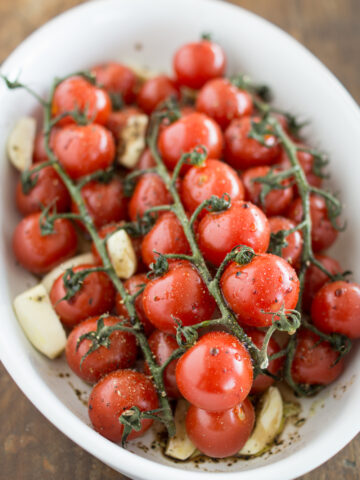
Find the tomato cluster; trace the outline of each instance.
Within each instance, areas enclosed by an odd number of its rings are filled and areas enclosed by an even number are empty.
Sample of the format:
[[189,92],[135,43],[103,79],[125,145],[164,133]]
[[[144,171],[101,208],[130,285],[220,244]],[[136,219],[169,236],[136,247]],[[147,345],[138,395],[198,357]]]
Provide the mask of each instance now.
[[[271,172],[276,174],[289,168],[289,160],[279,139],[269,130],[263,143],[250,134],[252,127],[261,121],[251,94],[225,78],[226,56],[221,47],[209,39],[182,46],[174,55],[174,79],[160,74],[144,81],[129,68],[116,62],[95,66],[92,71],[97,81],[96,85],[81,76],[69,77],[57,86],[52,103],[52,118],[60,117],[50,136],[50,145],[62,168],[73,182],[81,182],[86,176],[115,167],[116,175],[111,180],[96,179],[83,183],[80,191],[88,214],[102,240],[127,221],[138,222],[150,207],[173,204],[173,198],[163,179],[155,171],[139,174],[130,199],[126,198],[121,169],[116,163],[118,152],[122,150],[121,133],[132,117],[141,114],[150,115],[169,97],[181,102],[189,88],[197,98],[193,105],[180,108],[181,117],[172,123],[162,123],[156,146],[166,167],[172,172],[182,155],[201,145],[207,157],[198,165],[185,164],[175,185],[188,219],[202,203],[214,196],[231,198],[230,206],[220,211],[201,210],[193,227],[195,240],[210,272],[215,271],[234,248],[240,246],[250,247],[254,254],[246,263],[232,261],[224,267],[219,284],[222,297],[239,324],[258,348],[262,347],[266,331],[281,312],[295,309],[299,302],[300,282],[298,277],[303,243],[302,232],[295,227],[303,220],[302,200],[291,178],[283,180],[280,188],[272,190],[263,198],[263,178]],[[110,440],[120,442],[125,428],[118,418],[133,406],[142,411],[158,409],[159,401],[149,365],[144,361],[143,372],[133,369],[139,351],[135,335],[129,331],[112,331],[107,343],[90,353],[91,341],[88,334],[97,330],[100,318],[109,329],[122,319],[131,328],[130,315],[107,273],[96,268],[82,279],[81,289],[68,299],[66,279],[62,273],[51,286],[50,299],[63,324],[70,330],[65,355],[71,369],[86,382],[95,383],[89,402],[89,415],[95,429]],[[255,410],[247,395],[263,393],[281,372],[283,361],[281,355],[270,361],[267,371],[255,376],[251,357],[246,345],[230,332],[210,330],[199,332],[199,339],[178,358],[173,358],[164,370],[164,387],[169,398],[184,398],[191,404],[186,417],[186,431],[198,449],[209,456],[224,457],[237,453],[249,438],[255,421]],[[218,317],[217,305],[198,269],[187,257],[191,252],[189,240],[177,215],[172,210],[156,213],[152,227],[145,235],[133,239],[133,245],[139,258],[138,271],[124,282],[125,290],[136,297],[134,306],[155,361],[162,366],[179,347],[176,337],[179,324],[184,328]],[[16,189],[16,205],[24,217],[16,228],[13,239],[14,253],[20,264],[37,275],[45,273],[77,252],[77,237],[84,234],[82,222],[57,217],[50,234],[44,235],[42,209],[47,208],[50,212],[79,214],[79,210],[55,168],[49,165],[31,176],[35,184],[27,192],[20,181]],[[310,313],[314,325],[323,333],[339,333],[355,339],[360,337],[360,285],[340,280],[334,282],[314,263],[306,272],[302,303],[304,311]],[[343,369],[343,361],[328,342],[303,327],[298,335],[292,370],[293,379],[302,384],[325,385],[335,380]],[[338,233],[329,217],[324,197],[311,194],[312,246],[317,261],[334,276],[341,272],[340,264],[321,252],[335,241]],[[298,158],[310,185],[320,186],[321,179],[313,169],[314,159],[310,153],[298,151]],[[34,145],[34,168],[48,160],[43,135],[39,134]],[[182,257],[169,259],[166,270],[156,277],[146,274],[161,256],[169,254]],[[157,164],[149,149],[144,149],[133,171],[152,168]],[[278,256],[269,251],[273,236],[284,230],[290,231]],[[143,434],[151,425],[152,419],[142,418],[140,428],[130,434],[130,439]],[[273,337],[268,344],[268,355],[280,354],[280,345]],[[70,112],[75,110],[87,119],[87,124],[76,123]],[[123,102],[122,110],[114,111],[111,102],[115,97]],[[80,274],[94,265],[80,265],[73,268],[73,274]],[[93,244],[94,264],[103,265],[99,253]],[[283,128],[288,129],[286,118],[281,118]]]

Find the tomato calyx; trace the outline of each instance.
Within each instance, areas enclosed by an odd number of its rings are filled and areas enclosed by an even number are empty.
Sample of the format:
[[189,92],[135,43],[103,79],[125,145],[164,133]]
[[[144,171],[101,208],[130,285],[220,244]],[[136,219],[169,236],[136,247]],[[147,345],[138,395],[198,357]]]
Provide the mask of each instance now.
[[230,78],[230,82],[238,88],[249,92],[257,96],[262,100],[267,102],[271,101],[273,96],[270,87],[264,84],[258,84],[254,83],[249,75],[245,74],[238,74]]
[[70,300],[82,289],[83,283],[85,278],[89,275],[95,272],[107,272],[107,269],[103,267],[93,267],[89,268],[85,268],[76,272],[72,268],[68,268],[63,275],[63,284],[66,292],[65,296],[60,299],[57,303]]
[[121,414],[119,418],[119,422],[124,426],[121,443],[124,448],[128,437],[133,430],[140,431],[142,427],[141,421],[145,419],[159,420],[159,413],[163,412],[163,409],[161,408],[146,411],[142,411],[136,406],[132,406]]

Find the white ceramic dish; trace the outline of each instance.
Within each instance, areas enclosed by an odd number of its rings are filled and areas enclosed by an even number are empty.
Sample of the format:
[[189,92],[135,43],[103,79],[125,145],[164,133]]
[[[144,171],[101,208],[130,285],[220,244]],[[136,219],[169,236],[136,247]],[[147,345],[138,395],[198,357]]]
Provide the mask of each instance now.
[[[161,70],[169,70],[174,49],[183,43],[198,38],[201,32],[211,32],[224,47],[229,57],[229,72],[248,72],[257,80],[273,86],[277,104],[312,120],[310,141],[331,153],[335,188],[341,190],[350,226],[337,245],[335,252],[345,267],[350,267],[360,279],[360,251],[357,240],[360,236],[359,200],[360,115],[356,104],[331,73],[304,48],[278,28],[242,9],[215,1],[197,0],[183,0],[176,2],[165,0],[105,0],[85,4],[68,12],[45,25],[22,44],[3,65],[2,71],[13,78],[21,73],[21,79],[40,92],[45,92],[53,77],[81,69],[105,60],[116,59],[126,62],[150,65]],[[36,103],[23,91],[9,92],[1,82],[0,87],[0,183],[0,223],[1,227],[0,248],[2,267],[0,279],[1,332],[0,341],[1,359],[18,385],[39,410],[64,433],[88,451],[118,471],[136,479],[183,480],[185,472],[189,480],[208,479],[216,470],[218,478],[250,480],[273,479],[282,480],[294,478],[314,468],[332,456],[359,432],[360,416],[358,405],[360,393],[360,350],[354,348],[346,370],[338,382],[314,400],[304,401],[304,412],[309,411],[311,418],[289,439],[290,431],[285,432],[283,446],[260,458],[228,466],[224,463],[202,465],[197,468],[192,464],[173,464],[156,450],[143,451],[142,446],[132,445],[129,452],[101,437],[89,427],[86,408],[74,394],[74,385],[86,393],[89,388],[73,377],[60,378],[59,374],[68,372],[63,358],[51,363],[31,348],[17,323],[11,307],[11,301],[17,293],[34,283],[34,279],[17,266],[11,252],[11,235],[18,218],[13,202],[14,174],[5,158],[4,147],[9,130],[18,116],[36,111]]]

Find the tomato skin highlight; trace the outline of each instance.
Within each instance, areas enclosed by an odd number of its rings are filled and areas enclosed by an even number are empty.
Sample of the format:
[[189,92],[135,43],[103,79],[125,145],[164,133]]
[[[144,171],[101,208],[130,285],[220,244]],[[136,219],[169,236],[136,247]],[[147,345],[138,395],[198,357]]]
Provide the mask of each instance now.
[[206,259],[216,266],[219,266],[227,254],[236,246],[241,244],[253,248],[256,253],[262,253],[266,251],[269,245],[270,237],[270,228],[269,223],[264,213],[257,207],[249,202],[235,201],[231,205],[227,210],[217,213],[207,213],[200,222],[198,229],[198,243],[201,251]]
[[[137,315],[144,328],[144,331],[147,336],[153,333],[154,327],[151,323],[146,316],[143,305],[143,292],[135,298],[135,307]],[[140,289],[142,285],[148,284],[150,280],[148,278],[145,273],[140,273],[134,275],[130,278],[124,282],[124,286],[128,293],[132,295],[136,293]],[[120,292],[116,294],[115,306],[117,314],[126,318],[130,317],[121,297]]]
[[252,114],[253,106],[252,97],[247,91],[239,89],[228,80],[223,78],[218,78],[207,82],[199,92],[196,102],[196,110],[205,114],[212,118],[224,129],[228,126],[233,119],[238,118]]
[[[179,348],[175,337],[159,330],[155,330],[148,339],[149,346],[155,357],[157,364],[161,365],[170,357],[173,352]],[[178,360],[176,359],[169,363],[165,369],[163,374],[165,390],[168,396],[172,398],[180,398],[181,396],[176,383],[175,371]],[[150,374],[150,370],[147,364],[145,364],[145,373]]]
[[135,98],[135,94],[134,92],[137,81],[136,75],[131,69],[126,66],[116,62],[110,62],[92,67],[92,73],[96,76],[96,80],[107,92],[112,93],[120,94],[122,99],[125,103],[129,103],[133,102]]
[[164,101],[171,97],[178,98],[179,94],[178,90],[174,81],[165,75],[162,75],[149,79],[143,84],[138,93],[137,98],[137,102],[139,106],[145,113],[150,114]]
[[360,285],[354,282],[336,281],[324,285],[316,294],[313,300],[311,308],[311,317],[315,326],[320,330],[326,333],[339,333],[347,336],[352,339],[356,339],[360,338]]
[[[289,206],[293,198],[293,188],[287,178],[280,183],[284,186],[288,185],[288,188],[280,189],[274,189],[267,194],[263,206],[261,202],[261,193],[264,185],[253,180],[257,178],[266,176],[270,172],[270,167],[266,166],[261,166],[248,169],[243,172],[241,176],[245,189],[245,193],[246,199],[258,206],[269,216],[279,215],[285,212]],[[274,169],[275,174],[281,172],[277,169]]]
[[[187,211],[191,213],[204,201],[208,199],[213,195],[220,197],[224,194],[228,194],[232,201],[244,199],[244,186],[236,171],[223,162],[215,159],[207,159],[202,166],[194,166],[189,169],[185,175],[181,185],[181,199]],[[208,211],[204,210],[202,216]]]
[[75,254],[77,247],[77,237],[76,232],[71,222],[66,219],[56,219],[54,223],[54,232],[49,235],[41,235],[40,222],[41,212],[35,212],[23,218],[17,226],[14,232],[12,244],[14,253],[16,258],[23,267],[35,274],[45,274],[62,262]]
[[244,345],[235,337],[225,332],[215,331],[203,335],[200,340],[180,357],[176,369],[176,381],[179,389],[184,398],[197,407],[210,411],[224,411],[237,405],[243,401],[250,391],[253,379],[253,369],[250,355]]
[[186,254],[190,253],[190,247],[180,222],[173,212],[164,212],[157,220],[152,229],[144,236],[141,247],[141,254],[144,263],[149,267],[151,263],[155,262],[158,256],[157,253],[164,254],[169,254],[173,253],[182,254]]
[[294,380],[298,383],[317,385],[328,385],[337,379],[341,374],[344,369],[344,359],[341,359],[335,364],[338,358],[339,353],[334,351],[329,343],[325,341],[321,341],[318,335],[306,329],[302,329],[297,334],[297,345],[292,366],[291,374]]
[[[124,426],[120,423],[119,419],[120,415],[133,406],[137,407],[142,411],[155,410],[158,406],[158,397],[154,386],[150,379],[141,373],[131,370],[118,370],[109,374],[103,378],[94,386],[89,399],[89,416],[95,430],[103,436],[116,443],[121,441]],[[153,422],[151,419],[145,419],[141,420],[141,431],[132,430],[128,438],[130,440],[140,437],[149,429]]]
[[172,198],[163,181],[156,173],[148,173],[143,175],[142,175],[136,186],[128,205],[128,213],[131,220],[136,221],[138,217],[142,217],[149,208],[160,205],[172,204]]
[[[135,362],[137,355],[137,348],[135,336],[129,332],[115,331],[110,335],[110,347],[108,348],[101,346],[95,351],[89,354],[84,360],[80,367],[82,357],[87,353],[92,344],[91,340],[85,339],[81,342],[77,348],[79,338],[83,335],[90,332],[95,332],[97,328],[99,317],[93,317],[85,320],[76,326],[71,332],[67,340],[66,348],[65,352],[67,361],[73,372],[85,381],[89,383],[94,383],[100,380],[101,377],[115,370],[131,367]],[[105,326],[112,326],[120,322],[120,318],[110,316],[103,319]]]
[[191,405],[186,416],[186,428],[189,438],[202,453],[210,457],[217,458],[223,458],[237,454],[245,444],[249,437],[254,426],[255,420],[255,411],[250,401],[247,397],[243,403],[228,410],[217,412],[210,412]]
[[[88,182],[81,190],[81,194],[89,214],[93,220],[96,228],[100,228],[107,224],[117,222],[126,219],[127,215],[127,198],[125,197],[122,183],[120,179],[116,178],[107,183],[95,181]],[[78,213],[78,209],[76,204],[74,201],[72,205],[72,210],[74,213]]]
[[58,130],[54,138],[54,145],[53,149],[56,156],[68,175],[73,179],[77,179],[85,175],[91,174],[98,170],[106,169],[111,166],[115,156],[115,144],[111,133],[106,129],[100,125],[88,125],[84,126],[72,125],[68,125]]
[[[311,194],[310,197],[310,213],[312,224],[312,229],[311,233],[312,241],[312,247],[315,253],[328,248],[336,241],[339,232],[333,227],[328,217],[325,199],[317,195]],[[301,198],[297,198],[290,204],[287,216],[297,224],[302,221],[303,213]]]
[[[207,154],[208,158],[220,158],[223,147],[223,136],[219,126],[209,117],[203,114],[197,112],[184,116],[167,127],[159,134],[158,145],[159,152],[164,162],[169,169],[173,170],[183,154],[191,151],[196,147],[203,145],[207,150]],[[184,166],[183,171],[189,170],[190,166]]]
[[[57,212],[60,213],[68,211],[71,203],[70,195],[66,187],[57,173],[51,166],[48,166],[33,175],[32,178],[37,178],[35,186],[26,195],[23,191],[21,179],[18,182],[16,188],[16,194],[15,199],[18,210],[24,215],[36,212],[41,212],[43,207],[49,206],[51,205],[55,207]],[[34,166],[29,169],[32,170]]]
[[259,122],[259,117],[244,117],[240,119],[234,119],[227,128],[224,133],[225,143],[225,148],[224,155],[225,159],[233,168],[242,170],[253,167],[267,165],[275,163],[280,154],[281,150],[278,141],[274,135],[268,135],[265,141],[268,146],[261,145],[258,141],[248,136],[251,129],[251,122]]
[[[87,318],[107,313],[111,310],[114,304],[115,294],[115,289],[110,279],[106,273],[101,271],[88,274],[83,281],[81,288],[70,300],[62,300],[66,293],[63,280],[63,273],[56,279],[50,291],[50,299],[56,312],[65,326],[72,328]],[[72,269],[74,273],[94,266],[92,265],[80,265]]]
[[[73,76],[60,83],[55,89],[52,106],[52,116],[55,117],[61,114],[78,109],[81,113],[85,113],[88,120],[98,124],[105,125],[111,110],[111,103],[109,95],[103,90],[94,86],[85,79],[79,76]],[[57,123],[58,126],[62,126],[76,123],[74,119],[70,116],[66,116]]]
[[[297,230],[292,233],[286,237],[287,246],[282,248],[281,256],[293,266],[297,266],[301,256],[303,242],[301,233]],[[295,223],[285,217],[277,216],[269,218],[269,222],[271,233],[276,233],[281,230],[289,230],[295,227]]]
[[295,309],[298,299],[300,286],[298,277],[294,269],[283,258],[270,254],[258,254],[247,265],[239,265],[232,261],[225,270],[219,282],[224,296],[230,307],[238,317],[239,322],[258,327],[269,327],[272,323],[272,315],[262,312],[277,312],[283,307],[287,309]]
[[143,304],[145,313],[147,317],[154,326],[160,330],[170,334],[175,334],[177,325],[173,317],[177,319],[185,326],[192,325],[211,318],[216,306],[215,301],[208,291],[197,270],[188,261],[174,261],[169,264],[169,271],[160,277],[150,281],[145,288],[143,295]]
[[226,68],[226,57],[222,48],[217,44],[207,39],[202,41],[189,43],[182,46],[176,51],[173,60],[173,65],[178,84],[194,89],[199,89],[208,81],[214,78],[223,76]]

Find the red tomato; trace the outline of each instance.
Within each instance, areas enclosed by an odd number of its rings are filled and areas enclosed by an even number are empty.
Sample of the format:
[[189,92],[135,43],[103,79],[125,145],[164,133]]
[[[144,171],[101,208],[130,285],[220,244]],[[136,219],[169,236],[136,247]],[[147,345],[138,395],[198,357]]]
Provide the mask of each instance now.
[[332,333],[336,332],[347,336],[352,339],[360,338],[360,285],[356,283],[352,283],[343,281],[336,281],[324,285],[316,294],[312,303],[311,310],[311,315],[313,322],[318,329],[326,333]]
[[233,119],[239,118],[247,115],[251,115],[253,110],[253,104],[251,95],[246,91],[238,88],[232,84],[228,79],[218,78],[207,82],[199,92],[196,102],[196,107],[197,111],[204,113],[213,119],[224,129],[228,126]]
[[[257,178],[266,176],[270,172],[270,167],[266,166],[261,166],[248,169],[244,171],[241,177],[245,188],[246,199],[259,206],[260,206],[265,213],[270,216],[282,214],[289,206],[293,198],[293,188],[290,184],[290,179],[285,179],[280,183],[284,186],[289,185],[288,188],[282,189],[274,189],[267,194],[263,205],[261,202],[261,197],[260,197],[264,184],[253,181]],[[275,168],[274,174],[278,173],[281,171]]]
[[47,235],[41,235],[40,222],[41,212],[35,212],[22,219],[15,229],[13,236],[13,249],[15,256],[20,264],[25,268],[35,274],[42,274],[46,273],[65,260],[75,254],[77,247],[77,237],[76,232],[71,222],[66,219],[56,219],[54,223],[54,233]]
[[314,333],[305,329],[301,329],[297,335],[297,345],[291,371],[293,379],[298,383],[327,385],[331,383],[340,376],[344,368],[344,360],[342,359],[335,365],[339,353],[334,351],[329,343],[325,341],[321,341],[320,337]]
[[[302,249],[302,236],[300,231],[296,231],[288,235],[285,240],[288,246],[282,248],[281,255],[283,258],[293,265],[297,265],[301,255]],[[288,219],[284,217],[277,216],[269,218],[269,222],[271,233],[276,233],[281,230],[289,230],[295,227],[295,223]]]
[[208,213],[200,222],[198,230],[198,243],[201,250],[206,259],[218,267],[227,255],[236,245],[245,245],[253,248],[256,253],[262,253],[266,251],[269,245],[270,235],[270,229],[268,220],[262,211],[257,207],[249,202],[236,201],[231,204],[230,208],[222,212],[216,213]]
[[[121,442],[124,426],[119,420],[121,414],[135,406],[142,411],[155,410],[158,406],[158,397],[154,386],[150,379],[141,373],[130,370],[118,370],[109,374],[102,379],[94,386],[89,399],[89,416],[95,430],[103,436],[114,442]],[[144,419],[141,422],[141,430],[137,431],[133,430],[129,435],[128,440],[134,439],[144,434],[145,431],[149,429],[154,420]]]
[[169,270],[161,277],[154,279],[147,284],[143,294],[143,305],[146,316],[155,327],[162,331],[172,334],[176,333],[177,325],[175,319],[181,322],[183,326],[193,325],[202,321],[210,319],[215,309],[215,301],[208,291],[204,283],[196,269],[188,261],[174,261],[169,264]]
[[[303,169],[309,184],[316,187],[320,187],[322,183],[322,178],[316,175],[313,171],[314,161],[314,156],[307,152],[299,151],[297,153],[297,158],[300,164]],[[285,151],[283,149],[278,163],[282,169],[287,169],[291,168],[291,164]]]
[[[89,214],[93,220],[96,227],[99,228],[113,222],[117,222],[126,218],[127,214],[127,200],[124,194],[121,179],[115,178],[108,183],[105,183],[96,181],[92,181],[86,184],[81,190],[81,194]],[[73,201],[72,208],[73,212],[77,213],[78,211],[77,205]]]
[[[186,173],[181,186],[181,195],[182,201],[186,209],[191,213],[204,201],[214,195],[220,197],[227,192],[232,201],[244,199],[244,187],[236,171],[223,162],[208,158],[202,166],[194,166]],[[201,213],[205,214],[206,210]]]
[[132,103],[135,99],[134,90],[137,82],[137,78],[134,72],[126,66],[115,62],[109,62],[104,64],[98,65],[92,68],[92,72],[96,77],[97,83],[101,85],[107,92],[119,94],[125,103]]
[[[82,358],[88,351],[92,344],[91,340],[85,339],[78,345],[78,341],[81,336],[90,332],[95,332],[97,328],[99,317],[93,317],[83,321],[72,330],[67,340],[66,348],[65,352],[67,361],[74,373],[87,382],[92,383],[99,381],[101,377],[115,370],[127,368],[131,367],[135,362],[137,355],[137,348],[135,336],[128,332],[116,331],[111,334],[109,338],[110,342],[110,347],[101,346],[96,350],[88,355],[80,366]],[[103,319],[105,326],[112,326],[118,323],[120,319],[116,317],[108,317]]]
[[[50,292],[50,299],[63,324],[71,328],[78,324],[89,317],[100,315],[111,311],[114,303],[115,293],[114,287],[108,275],[104,272],[94,272],[87,275],[82,282],[81,288],[70,300],[62,300],[66,293],[63,281],[63,273],[55,281]],[[73,268],[74,273],[93,267],[93,265],[84,264]]]
[[139,170],[151,168],[156,166],[156,162],[151,153],[150,149],[146,148],[141,155],[135,168],[137,170]]
[[128,212],[131,220],[136,221],[139,217],[141,218],[148,209],[154,206],[172,204],[172,198],[163,181],[157,174],[149,173],[141,176],[141,177],[136,186],[133,194],[129,203]]
[[138,107],[128,106],[130,107],[126,107],[119,111],[115,111],[110,114],[107,122],[106,127],[111,131],[115,138],[115,140],[119,140],[120,134],[130,118],[135,115],[144,114]]
[[[312,230],[311,234],[312,238],[312,246],[314,251],[317,252],[329,248],[335,241],[338,235],[338,231],[333,227],[328,217],[326,204],[324,198],[312,194],[310,197],[310,212],[312,224]],[[303,215],[302,201],[301,198],[297,198],[291,204],[288,211],[288,217],[298,224],[302,221]]]
[[[44,133],[40,132],[36,135],[34,143],[33,159],[33,163],[38,163],[48,161],[49,159],[46,152],[45,146],[45,142]],[[54,127],[51,131],[50,137],[49,144],[52,149],[53,146],[53,141],[57,131],[58,131],[58,128]]]
[[183,254],[190,253],[190,247],[180,222],[174,213],[170,212],[165,212],[159,217],[151,230],[143,238],[141,250],[142,259],[147,266],[156,261],[157,253],[166,254],[174,253]]
[[[111,103],[109,95],[103,90],[92,85],[85,79],[78,76],[74,76],[65,80],[58,85],[55,91],[52,104],[52,117],[77,109],[81,112],[86,114],[87,119],[92,122],[105,125],[111,110]],[[57,125],[61,126],[76,123],[69,115],[60,120]]]
[[[250,394],[259,394],[263,392],[270,386],[274,383],[274,379],[269,376],[265,374],[260,374],[254,379]],[[262,348],[265,336],[265,332],[258,330],[254,328],[246,328],[246,333],[251,339],[254,344],[260,349]],[[270,361],[267,370],[274,375],[276,375],[282,367],[283,363],[283,357]],[[267,350],[267,354],[269,357],[274,354],[280,352],[280,347],[273,337],[272,337],[269,342]]]
[[267,146],[263,145],[256,140],[248,136],[251,129],[251,122],[258,122],[259,118],[244,117],[240,119],[236,119],[232,121],[226,130],[224,135],[225,141],[225,158],[228,163],[236,169],[245,169],[253,167],[273,164],[277,159],[281,151],[277,138],[272,135],[267,135],[265,141]]
[[[179,348],[176,340],[173,336],[155,329],[148,339],[149,346],[155,357],[156,362],[161,365],[170,357],[173,352]],[[167,395],[172,398],[180,398],[181,396],[176,383],[175,372],[178,360],[175,359],[166,367],[163,373],[164,384]],[[145,364],[145,373],[150,374],[150,370],[147,364]]]
[[[303,292],[302,305],[304,310],[308,312],[310,311],[312,301],[314,297],[317,292],[324,284],[330,280],[329,277],[313,264],[311,264],[308,268],[305,275],[304,288]],[[331,257],[319,254],[315,254],[315,258],[333,275],[343,272],[340,264],[336,260]]]
[[115,144],[111,133],[106,129],[100,125],[89,125],[85,126],[69,125],[57,131],[54,137],[54,152],[63,167],[71,178],[76,179],[85,175],[93,173],[98,170],[105,169],[111,166],[115,156]]
[[227,267],[222,276],[220,282],[223,294],[229,305],[238,316],[239,321],[251,326],[262,327],[269,327],[272,323],[272,316],[268,312],[277,312],[283,307],[287,309],[295,309],[299,294],[299,280],[294,269],[283,258],[270,254],[257,254],[248,265],[240,265],[233,262]]
[[217,44],[208,40],[202,40],[202,41],[185,44],[176,51],[173,60],[173,66],[179,84],[194,89],[199,89],[208,81],[215,78],[223,76],[226,68],[226,57],[222,48]]
[[158,146],[160,154],[164,162],[169,169],[174,169],[182,154],[192,151],[196,147],[200,145],[204,146],[207,150],[207,154],[209,158],[220,158],[223,147],[223,138],[222,133],[217,123],[205,115],[200,113],[192,113],[176,121],[163,130],[159,135]]
[[243,403],[225,411],[215,412],[210,412],[191,405],[186,416],[186,429],[190,439],[196,447],[204,454],[210,457],[218,458],[222,458],[237,454],[242,448],[250,436],[255,422],[255,413],[252,405],[247,397]]
[[178,90],[174,81],[165,75],[161,75],[156,77],[148,79],[142,86],[139,91],[137,97],[137,102],[139,106],[145,113],[150,114],[163,102],[170,97],[178,98],[179,94]]
[[[153,325],[148,319],[145,313],[143,305],[143,292],[135,298],[135,307],[137,315],[144,328],[145,335],[150,335],[154,329]],[[149,283],[149,278],[143,273],[133,275],[133,276],[124,282],[124,287],[131,295],[135,294],[145,283],[145,285]],[[116,301],[115,305],[117,314],[126,318],[129,318],[129,315],[125,307],[122,298],[118,292],[116,296]]]
[[[53,205],[58,213],[65,212],[69,209],[71,203],[71,199],[67,189],[61,179],[53,168],[49,166],[42,168],[39,172],[32,175],[32,179],[37,179],[34,187],[26,195],[23,191],[21,180],[19,180],[16,189],[16,204],[18,209],[24,216],[34,212],[42,211],[42,207]],[[34,166],[29,169],[34,169]]]
[[210,411],[223,411],[234,407],[245,400],[251,389],[253,378],[253,369],[250,355],[244,345],[235,337],[225,332],[215,331],[206,334],[193,346],[180,357],[176,369],[176,381],[179,389],[184,398],[197,407]]

